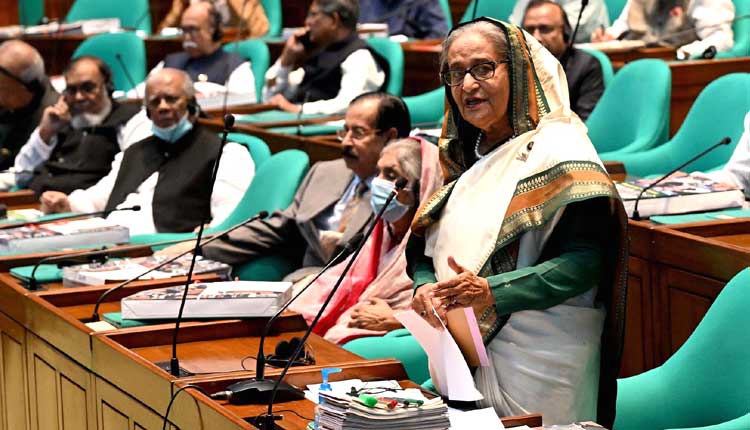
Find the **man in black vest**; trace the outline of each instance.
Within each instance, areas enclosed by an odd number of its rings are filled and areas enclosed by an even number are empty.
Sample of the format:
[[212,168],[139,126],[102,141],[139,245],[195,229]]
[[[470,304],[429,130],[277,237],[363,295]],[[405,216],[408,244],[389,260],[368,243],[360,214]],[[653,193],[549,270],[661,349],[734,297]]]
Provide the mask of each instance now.
[[351,100],[360,94],[385,88],[389,74],[387,62],[358,37],[356,27],[359,15],[358,0],[314,0],[309,9],[304,28],[288,39],[279,58],[266,74],[264,98],[279,109],[289,112],[301,112],[315,114],[335,114],[345,112]]
[[38,52],[31,46],[19,40],[11,40],[0,44],[0,170],[5,170],[12,166],[16,155],[38,124],[46,107],[54,104],[59,97],[58,93],[52,88],[46,75],[43,60]]
[[588,118],[604,91],[603,73],[599,61],[592,55],[572,47],[568,50],[568,44],[572,31],[567,15],[561,5],[549,0],[533,0],[528,4],[523,21],[523,28],[547,48],[561,63],[565,72],[569,91],[570,107],[584,121]]
[[214,225],[221,223],[234,209],[244,194],[254,174],[254,166],[247,148],[235,143],[227,143],[222,151],[220,167],[215,185],[211,191],[210,176],[221,145],[219,136],[195,122],[197,115],[192,82],[185,72],[175,69],[165,68],[147,78],[145,104],[153,124],[152,129],[153,135],[135,143],[116,157],[110,173],[89,189],[78,189],[69,195],[58,192],[46,192],[40,197],[44,213],[69,212],[85,213],[139,205],[142,209],[137,212],[114,212],[108,217],[112,222],[129,227],[131,234],[147,234],[157,232],[190,232],[204,221],[209,221]]
[[68,193],[76,189],[91,186],[108,173],[115,155],[142,136],[145,118],[136,115],[140,109],[137,105],[122,105],[112,100],[112,75],[107,65],[97,57],[83,56],[73,60],[64,72],[66,87],[56,104],[45,109],[38,127],[33,132],[15,159],[16,185],[30,188],[40,195],[49,189]]
[[241,94],[252,102],[256,101],[255,82],[249,62],[233,52],[227,52],[222,49],[222,16],[211,3],[206,1],[202,1],[190,5],[184,12],[181,19],[181,27],[184,36],[183,45],[184,51],[170,54],[152,70],[151,74],[164,67],[180,69],[186,72],[196,85],[196,90],[200,93],[207,96],[211,94],[224,91],[224,87],[233,93]]

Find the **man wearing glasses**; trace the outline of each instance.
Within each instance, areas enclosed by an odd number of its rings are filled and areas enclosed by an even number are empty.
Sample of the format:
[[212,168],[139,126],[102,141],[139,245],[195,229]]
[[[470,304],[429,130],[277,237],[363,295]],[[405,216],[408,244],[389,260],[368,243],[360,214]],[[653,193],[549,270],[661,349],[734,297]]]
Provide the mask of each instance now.
[[120,207],[140,206],[142,210],[135,212],[114,212],[107,216],[109,220],[129,228],[131,234],[148,234],[158,232],[191,232],[205,220],[210,220],[211,225],[218,225],[233,211],[246,191],[254,174],[254,165],[247,149],[236,143],[229,142],[223,147],[215,185],[211,188],[211,176],[221,143],[217,134],[195,123],[197,113],[192,82],[184,71],[166,68],[148,77],[146,86],[145,107],[153,124],[151,130],[153,135],[135,143],[116,156],[110,172],[93,186],[76,190],[69,195],[55,191],[48,191],[41,195],[42,210],[46,213],[67,212],[85,213],[110,210]]
[[382,149],[390,140],[407,137],[410,131],[410,118],[406,106],[400,98],[384,93],[366,93],[354,99],[347,110],[344,125],[337,135],[342,143],[342,159],[315,163],[300,186],[291,205],[283,211],[275,211],[269,218],[248,224],[229,235],[203,248],[203,256],[236,266],[266,255],[284,256],[299,269],[287,276],[286,280],[297,281],[316,271],[350,243],[355,248],[368,222],[372,217],[369,184],[377,173],[377,163]]
[[107,64],[95,57],[83,56],[73,60],[64,72],[66,87],[56,104],[45,109],[40,122],[16,157],[13,169],[15,173],[13,180],[4,181],[6,186],[28,187],[40,195],[49,189],[69,193],[76,189],[91,186],[108,173],[115,155],[132,143],[147,135],[148,130],[142,126],[146,119],[141,115],[135,116],[140,107],[133,105],[121,105],[111,99],[112,76]]
[[523,21],[523,28],[543,45],[560,61],[566,74],[571,108],[584,122],[591,113],[602,94],[604,90],[603,76],[600,63],[592,55],[572,47],[568,50],[568,42],[572,36],[572,30],[567,16],[561,5],[549,0],[532,0],[527,7]]

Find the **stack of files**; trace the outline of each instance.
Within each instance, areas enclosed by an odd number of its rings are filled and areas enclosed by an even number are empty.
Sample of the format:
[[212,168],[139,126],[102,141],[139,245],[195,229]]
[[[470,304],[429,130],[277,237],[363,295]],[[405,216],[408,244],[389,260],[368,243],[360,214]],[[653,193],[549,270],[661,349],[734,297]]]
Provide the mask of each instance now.
[[[324,402],[319,405],[320,411],[320,430],[390,430],[405,429],[428,430],[441,430],[450,428],[450,424],[447,407],[440,397],[427,400],[420,406],[411,406],[405,407],[400,404],[393,409],[389,409],[383,404],[378,403],[375,407],[368,407],[355,398],[346,395],[334,394],[324,391],[319,393]],[[383,393],[372,397],[382,396],[390,398],[399,398],[398,393]]]
[[128,227],[117,225],[102,218],[91,218],[82,220],[56,222],[38,225],[31,225],[0,230],[0,254],[27,253],[85,246],[93,247],[98,245],[127,243],[130,239]]

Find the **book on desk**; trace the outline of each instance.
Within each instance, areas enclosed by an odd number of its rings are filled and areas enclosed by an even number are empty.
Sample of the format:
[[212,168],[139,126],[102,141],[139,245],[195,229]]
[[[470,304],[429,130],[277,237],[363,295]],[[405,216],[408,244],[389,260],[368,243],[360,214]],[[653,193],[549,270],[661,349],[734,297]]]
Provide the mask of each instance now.
[[40,225],[33,224],[25,226],[0,230],[0,254],[28,253],[51,250],[84,246],[92,246],[106,244],[120,244],[130,242],[129,228],[112,223],[102,218],[91,218],[82,220],[53,222]]
[[[732,185],[714,181],[704,177],[681,173],[670,177],[644,193],[638,204],[639,213],[643,218],[655,215],[664,215],[706,211],[737,207],[741,207],[744,202],[744,196],[742,190]],[[616,183],[616,187],[622,199],[627,215],[632,217],[636,199],[643,189],[652,184],[656,179],[639,179]]]

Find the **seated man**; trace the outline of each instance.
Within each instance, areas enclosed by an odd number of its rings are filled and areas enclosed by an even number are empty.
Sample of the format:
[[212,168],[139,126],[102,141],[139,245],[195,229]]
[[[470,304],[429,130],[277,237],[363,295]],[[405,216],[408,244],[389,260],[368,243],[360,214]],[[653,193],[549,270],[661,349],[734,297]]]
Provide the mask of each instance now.
[[568,43],[572,30],[564,9],[558,4],[549,0],[532,0],[529,4],[523,20],[523,28],[545,46],[561,63],[566,74],[571,108],[584,122],[590,114],[604,91],[603,73],[599,61],[592,55],[572,47],[568,50]]
[[718,171],[701,174],[713,180],[734,185],[743,188],[746,198],[750,197],[750,110],[744,118],[744,131],[738,142],[732,155],[724,168]]
[[[577,33],[575,43],[582,43],[589,42],[592,34],[596,29],[608,27],[610,23],[607,6],[604,0],[590,0],[581,17],[580,25]],[[556,3],[560,5],[570,19],[575,23],[581,10],[581,0],[552,0]],[[515,4],[514,8],[509,20],[513,24],[520,25],[523,21],[525,15],[530,6],[531,0],[518,0]],[[572,36],[572,29],[569,34]]]
[[356,243],[372,214],[369,188],[376,171],[379,154],[387,142],[395,138],[408,136],[410,129],[408,109],[400,98],[383,93],[366,93],[354,99],[346,112],[344,128],[338,134],[342,142],[342,159],[321,162],[314,164],[301,184],[291,205],[283,211],[275,211],[269,218],[251,223],[230,234],[226,239],[220,239],[202,248],[204,257],[236,265],[245,263],[255,258],[271,254],[283,255],[303,267],[287,277],[292,280],[298,280],[322,266],[349,242]]
[[[260,37],[266,35],[269,30],[269,22],[260,0],[214,0],[212,2],[221,15],[223,26],[242,27],[243,31],[243,36],[252,37]],[[158,26],[157,32],[161,32],[165,28],[179,25],[182,15],[189,4],[193,4],[199,1],[209,1],[207,0],[172,0],[172,5],[169,12]]]
[[145,234],[157,232],[191,232],[207,219],[214,225],[220,223],[233,211],[248,187],[254,173],[254,165],[246,148],[236,143],[227,143],[223,150],[217,178],[212,191],[210,180],[221,142],[217,135],[200,125],[194,124],[196,111],[193,84],[185,72],[176,69],[164,68],[147,79],[145,105],[153,124],[153,135],[135,143],[116,157],[109,174],[92,187],[75,191],[68,195],[52,190],[41,195],[42,210],[46,213],[65,212],[85,213],[139,205],[143,208],[137,212],[112,212],[107,219],[130,228],[131,234]]
[[[157,71],[165,67],[179,69],[185,71],[193,81],[199,94],[208,95],[224,92],[225,87],[229,92],[246,95],[249,102],[256,102],[254,78],[249,62],[232,52],[227,52],[222,49],[222,31],[221,16],[210,2],[203,1],[192,4],[184,12],[181,19],[181,26],[184,36],[183,45],[184,51],[167,55],[150,73]],[[142,85],[138,87],[137,94],[132,94],[135,98],[143,94]]]
[[38,125],[46,108],[54,104],[60,96],[51,86],[45,72],[44,62],[39,53],[31,46],[19,40],[10,40],[0,44],[0,170],[5,170],[12,166],[15,157],[22,146],[29,138],[32,132]]
[[360,0],[360,23],[387,23],[389,35],[403,35],[410,38],[423,39],[435,39],[445,37],[448,31],[445,13],[442,8],[439,1],[409,0]]
[[357,0],[314,0],[310,7],[305,23],[305,29],[300,30],[287,40],[280,57],[266,74],[266,84],[264,90],[264,100],[282,110],[289,112],[301,112],[312,114],[335,114],[344,112],[352,99],[360,94],[385,88],[388,77],[388,63],[370,48],[355,32],[359,12]]
[[680,60],[695,55],[700,55],[712,46],[719,52],[731,49],[734,43],[732,27],[732,22],[735,17],[734,5],[731,0],[679,0],[668,2],[653,0],[628,0],[617,20],[607,30],[599,29],[592,34],[592,41],[596,42],[616,39],[643,40],[647,43],[670,45],[678,48],[677,55]]
[[3,178],[4,186],[28,187],[40,195],[48,189],[68,193],[76,189],[89,187],[109,173],[115,155],[132,143],[144,137],[149,131],[144,126],[147,121],[144,115],[136,115],[140,107],[130,104],[120,104],[112,99],[112,75],[107,65],[97,57],[84,56],[73,59],[64,72],[66,88],[56,104],[45,109],[40,123],[16,157],[13,169],[16,173],[7,175]]

